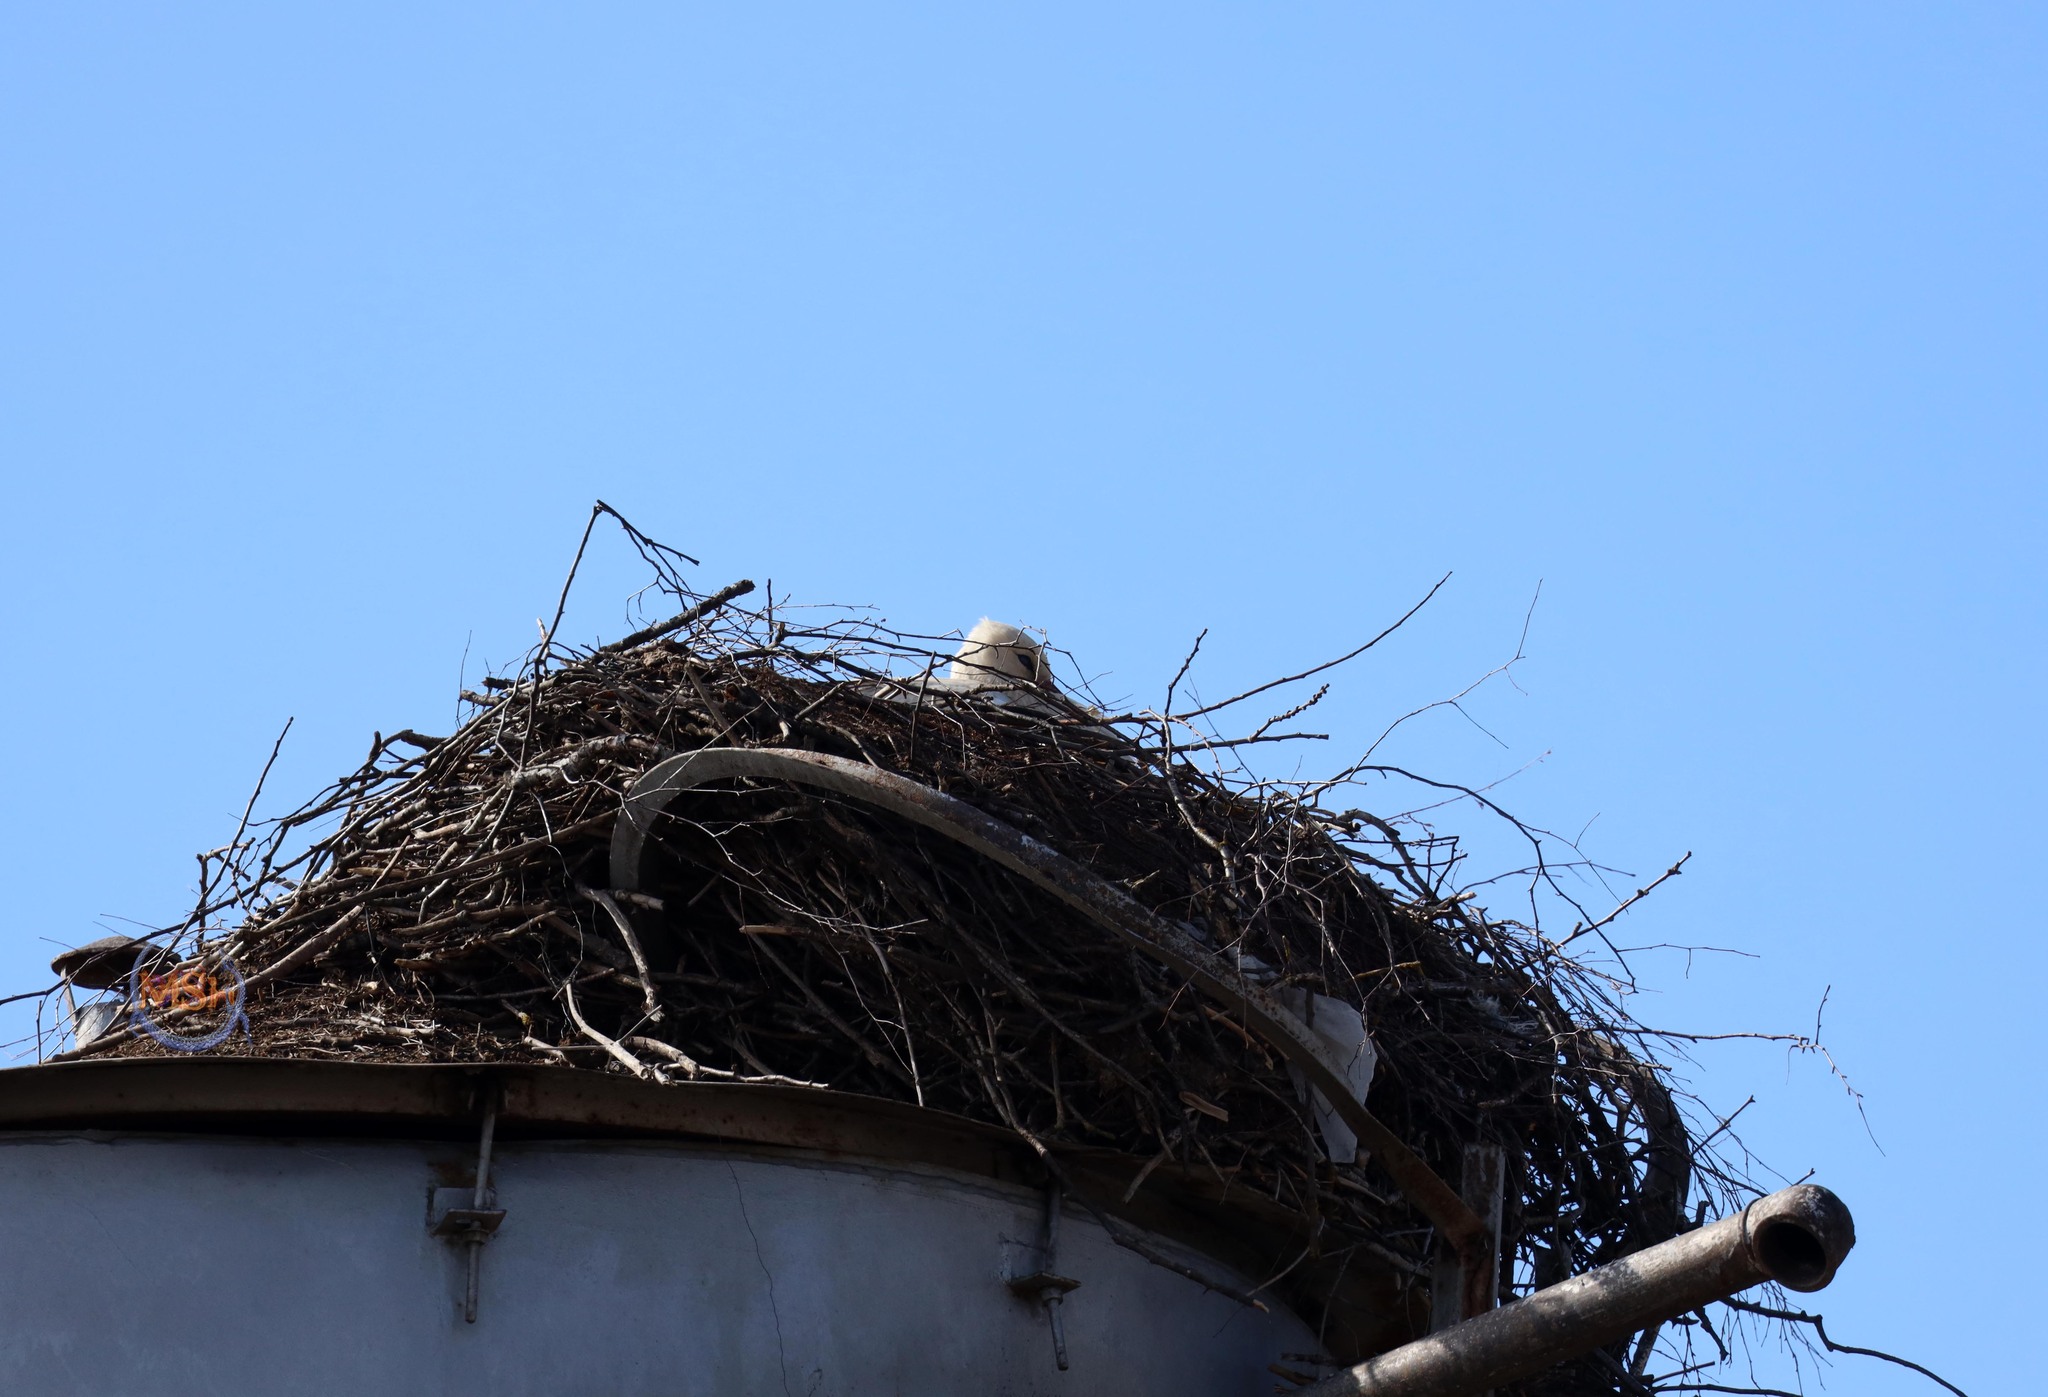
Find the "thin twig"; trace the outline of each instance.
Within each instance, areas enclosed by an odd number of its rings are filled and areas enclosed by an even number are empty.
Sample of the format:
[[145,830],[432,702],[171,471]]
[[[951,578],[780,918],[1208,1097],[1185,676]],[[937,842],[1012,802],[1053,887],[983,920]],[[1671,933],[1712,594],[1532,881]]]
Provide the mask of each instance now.
[[1826,1334],[1824,1316],[1798,1310],[1779,1308],[1732,1298],[1722,1302],[1732,1309],[1784,1322],[1808,1325],[1828,1351],[1876,1358],[1913,1371],[1929,1379],[1959,1397],[1969,1397],[1962,1389],[1925,1366],[1881,1350],[1839,1343]]

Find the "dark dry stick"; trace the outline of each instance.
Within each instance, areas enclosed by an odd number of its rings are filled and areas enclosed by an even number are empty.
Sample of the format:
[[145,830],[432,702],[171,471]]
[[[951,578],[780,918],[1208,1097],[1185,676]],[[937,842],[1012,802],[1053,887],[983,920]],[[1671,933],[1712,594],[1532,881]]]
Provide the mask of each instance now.
[[755,588],[755,582],[743,579],[730,585],[669,620],[636,631],[618,641],[599,647],[597,654],[613,653],[632,649],[675,632],[704,618],[736,598],[752,592]]

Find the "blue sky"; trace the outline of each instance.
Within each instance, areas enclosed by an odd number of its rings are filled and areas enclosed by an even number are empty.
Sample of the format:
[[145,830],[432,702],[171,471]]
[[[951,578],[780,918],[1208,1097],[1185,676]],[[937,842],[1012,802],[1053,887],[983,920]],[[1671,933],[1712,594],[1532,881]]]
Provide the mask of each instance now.
[[[1694,860],[1625,924],[1635,942],[1737,946],[1754,957],[1647,954],[1642,1014],[1696,1032],[1810,1028],[1826,989],[1825,1041],[1864,1095],[1880,1151],[1826,1066],[1752,1044],[1703,1051],[1693,1081],[1744,1116],[1753,1144],[1787,1176],[1814,1170],[1856,1209],[1863,1243],[1824,1305],[1836,1334],[1921,1356],[1977,1394],[2021,1390],[2041,1225],[2024,1200],[2044,1143],[2036,1051],[2042,701],[2048,16],[2024,5],[1232,7],[1176,6],[174,6],[16,7],[0,20],[0,578],[9,606],[0,864],[15,891],[0,973],[27,989],[54,946],[178,912],[199,850],[224,840],[280,725],[297,718],[273,783],[298,793],[359,760],[373,729],[446,727],[458,679],[530,645],[594,497],[704,560],[705,587],[745,575],[938,630],[991,614],[1044,627],[1114,693],[1155,703],[1195,633],[1210,628],[1196,682],[1217,695],[1348,648],[1453,573],[1418,621],[1345,675],[1300,769],[1332,770],[1398,712],[1450,692],[1507,657],[1540,581],[1527,659],[1472,707],[1496,740],[1443,713],[1403,732],[1404,763],[1502,789],[1506,803],[1632,873]],[[571,629],[617,636],[638,571],[615,543],[586,568]],[[1832,1387],[1878,1396],[1932,1389],[1860,1361]],[[1996,1210],[1996,1226],[1957,1246],[1959,1198]]]

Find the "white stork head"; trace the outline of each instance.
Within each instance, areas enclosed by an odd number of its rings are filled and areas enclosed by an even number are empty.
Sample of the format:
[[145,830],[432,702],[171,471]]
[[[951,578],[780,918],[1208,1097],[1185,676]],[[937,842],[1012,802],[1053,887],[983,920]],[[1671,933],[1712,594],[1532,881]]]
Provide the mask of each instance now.
[[953,658],[947,680],[948,687],[957,689],[1008,688],[1024,685],[1045,685],[1051,679],[1041,645],[1016,627],[984,618],[971,630]]

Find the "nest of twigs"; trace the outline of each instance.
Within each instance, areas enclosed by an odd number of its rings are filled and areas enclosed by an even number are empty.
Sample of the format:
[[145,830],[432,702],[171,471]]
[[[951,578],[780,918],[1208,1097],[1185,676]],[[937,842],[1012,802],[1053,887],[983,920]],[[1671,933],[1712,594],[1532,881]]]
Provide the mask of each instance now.
[[[1427,1289],[1434,1237],[1369,1160],[1332,1165],[1301,1093],[1269,1047],[1172,973],[994,862],[875,808],[774,782],[740,782],[678,796],[658,826],[638,889],[610,893],[609,843],[623,797],[657,760],[699,747],[767,747],[822,752],[885,769],[967,802],[1080,863],[1271,987],[1311,990],[1361,1006],[1380,1057],[1370,1108],[1453,1182],[1465,1145],[1500,1145],[1507,1161],[1502,1294],[1511,1296],[1664,1239],[1680,1228],[1697,1179],[1685,1126],[1608,987],[1531,926],[1492,917],[1450,886],[1456,853],[1428,831],[1348,807],[1365,767],[1325,783],[1271,783],[1235,764],[1245,747],[1169,713],[1105,714],[1048,685],[960,691],[932,683],[951,644],[893,632],[859,615],[822,621],[690,593],[668,574],[688,609],[673,622],[591,651],[548,646],[510,678],[486,680],[453,736],[378,738],[362,768],[211,858],[199,908],[179,933],[250,974],[249,1032],[218,1051],[357,1061],[528,1061],[647,1077],[795,1083],[907,1101],[1006,1126],[1043,1144],[1100,1147],[1202,1173],[1301,1214],[1314,1249]],[[1637,1391],[1620,1350],[1582,1367],[1576,1390]],[[116,1055],[163,1051],[133,1036],[93,1046]]]

